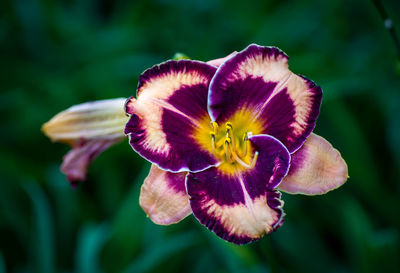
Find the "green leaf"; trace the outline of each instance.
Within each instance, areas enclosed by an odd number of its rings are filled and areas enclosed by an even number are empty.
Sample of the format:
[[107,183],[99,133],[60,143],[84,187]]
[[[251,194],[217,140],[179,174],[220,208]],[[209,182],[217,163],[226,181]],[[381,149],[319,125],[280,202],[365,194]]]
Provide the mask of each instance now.
[[100,265],[100,256],[102,248],[106,242],[109,237],[110,233],[109,225],[105,223],[95,225],[97,224],[88,224],[83,227],[80,231],[78,235],[77,249],[75,254],[76,272],[87,273],[91,273],[102,272]]
[[180,252],[192,246],[197,243],[195,233],[189,232],[184,233],[172,236],[161,241],[157,247],[147,248],[145,252],[134,260],[123,272],[126,273],[139,273],[148,272],[156,267],[160,265],[167,260]]
[[56,265],[55,264],[55,250],[54,235],[53,218],[50,207],[50,204],[46,196],[40,186],[33,182],[34,183],[29,183],[23,186],[31,200],[32,204],[33,226],[32,235],[30,243],[30,248],[33,265],[37,272],[48,273],[55,272]]

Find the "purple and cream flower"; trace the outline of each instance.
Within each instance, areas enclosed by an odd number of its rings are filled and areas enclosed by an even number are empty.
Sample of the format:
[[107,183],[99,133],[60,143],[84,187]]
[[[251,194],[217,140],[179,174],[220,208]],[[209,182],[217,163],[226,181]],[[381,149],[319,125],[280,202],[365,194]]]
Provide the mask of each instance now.
[[272,232],[282,225],[284,216],[280,190],[288,193],[310,195],[323,194],[342,185],[348,179],[347,166],[339,152],[323,138],[312,133],[318,116],[322,97],[321,88],[305,77],[292,73],[288,68],[288,56],[277,48],[260,46],[252,44],[241,52],[234,52],[227,57],[206,62],[187,60],[168,61],[147,70],[140,76],[136,98],[104,100],[76,105],[58,114],[42,126],[43,132],[53,140],[70,144],[73,148],[64,158],[61,169],[73,185],[84,180],[90,163],[104,150],[128,136],[130,144],[137,153],[152,163],[150,171],[142,186],[139,203],[154,223],[165,225],[176,223],[192,213],[206,227],[223,239],[238,244],[244,244],[260,239],[264,234]]
[[223,239],[238,244],[248,243],[260,239],[264,234],[274,231],[282,224],[284,215],[280,190],[290,193],[323,194],[343,184],[347,178],[347,165],[336,150],[323,138],[312,133],[318,116],[322,97],[321,88],[303,76],[296,75],[288,69],[288,56],[277,48],[260,46],[252,44],[241,52],[232,54],[226,58],[208,63],[190,60],[168,61],[147,70],[140,76],[136,98],[131,97],[125,104],[125,111],[131,117],[124,128],[133,149],[153,164],[141,190],[140,205],[155,223],[164,225],[178,222],[191,213],[205,226]]

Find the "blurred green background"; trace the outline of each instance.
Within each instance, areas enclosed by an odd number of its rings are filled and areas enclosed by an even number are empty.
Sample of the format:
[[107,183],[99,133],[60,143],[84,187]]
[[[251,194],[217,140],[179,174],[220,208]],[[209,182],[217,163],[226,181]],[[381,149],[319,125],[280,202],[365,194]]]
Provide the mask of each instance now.
[[[371,1],[317,1],[149,0],[145,1],[77,0],[3,0],[0,4],[0,120],[0,272],[125,272],[400,272],[400,88],[399,65],[394,44],[377,11]],[[285,224],[276,232],[255,243],[239,247],[222,241],[202,226],[191,216],[178,224],[166,227],[153,224],[138,205],[139,189],[150,165],[133,152],[126,141],[106,151],[91,166],[87,181],[73,190],[58,169],[68,146],[61,144],[52,144],[40,131],[41,124],[63,109],[86,101],[134,95],[138,77],[146,68],[170,58],[177,52],[182,52],[194,59],[208,60],[224,56],[235,50],[241,50],[251,43],[278,46],[290,56],[290,66],[293,71],[308,76],[324,89],[324,98],[316,131],[340,150],[349,167],[350,178],[344,186],[324,196],[310,197],[284,194],[286,217]],[[396,26],[400,28],[400,1],[382,1]]]

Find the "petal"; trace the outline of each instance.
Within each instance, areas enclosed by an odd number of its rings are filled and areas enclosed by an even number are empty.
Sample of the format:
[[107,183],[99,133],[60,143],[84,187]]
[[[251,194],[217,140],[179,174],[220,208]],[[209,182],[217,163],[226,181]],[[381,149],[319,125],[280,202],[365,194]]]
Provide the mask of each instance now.
[[346,163],[337,150],[333,148],[331,144],[323,138],[312,133],[301,148],[292,155],[291,166],[288,174],[283,180],[279,187],[283,191],[294,194],[298,193],[312,195],[319,194],[323,194],[340,186],[348,179],[348,172]]
[[231,58],[232,57],[237,54],[237,51],[235,51],[233,52],[227,56],[225,57],[212,60],[208,61],[207,64],[212,65],[216,67],[218,67],[227,60]]
[[209,83],[214,74],[216,68],[201,62],[184,60],[178,61],[169,61],[144,72],[139,79],[139,84],[137,93],[138,99],[130,98],[126,104],[126,111],[131,117],[125,128],[125,133],[130,137],[130,143],[134,150],[146,159],[163,169],[175,172],[186,171],[196,171],[204,169],[216,162],[214,158],[207,150],[196,144],[195,135],[197,128],[203,124],[205,119],[209,119],[207,111],[207,95]]
[[288,68],[288,56],[276,47],[262,47],[254,44],[226,61],[218,68],[217,72],[210,85],[210,91],[208,101],[209,113],[213,121],[220,123],[226,122],[238,111],[249,111],[253,113],[251,122],[258,121],[263,124],[263,134],[268,134],[277,138],[292,152],[298,149],[315,127],[315,123],[318,116],[322,93],[321,89],[310,80],[292,73]]
[[280,193],[273,189],[286,174],[289,166],[290,155],[285,147],[278,141],[272,137],[264,135],[260,135],[250,138],[259,154],[257,162],[253,169],[230,175],[223,172],[217,166],[198,173],[189,173],[186,182],[187,191],[190,197],[190,204],[194,215],[200,222],[223,239],[238,244],[248,243],[260,239],[263,234],[272,232],[282,224],[284,214],[282,210],[283,203],[280,199]]
[[124,111],[125,98],[103,100],[85,103],[73,106],[55,116],[49,121],[42,126],[42,131],[53,141],[71,144],[84,140],[93,139],[98,139],[112,137],[117,137],[124,138],[124,128],[128,118]]
[[141,188],[140,199],[139,201],[142,208],[154,223],[163,225],[167,225],[179,222],[180,221],[191,213],[191,209],[189,203],[189,197],[186,192],[185,185],[185,181],[186,173],[173,173],[161,170],[157,166],[152,165],[150,172]]
[[78,181],[85,181],[88,168],[92,161],[96,158],[105,150],[111,146],[123,140],[119,137],[111,137],[106,139],[97,139],[85,141],[81,141],[80,143],[75,143],[72,150],[70,151],[64,156],[62,165],[61,166],[61,171],[67,176],[67,180],[71,183],[72,186],[76,186]]

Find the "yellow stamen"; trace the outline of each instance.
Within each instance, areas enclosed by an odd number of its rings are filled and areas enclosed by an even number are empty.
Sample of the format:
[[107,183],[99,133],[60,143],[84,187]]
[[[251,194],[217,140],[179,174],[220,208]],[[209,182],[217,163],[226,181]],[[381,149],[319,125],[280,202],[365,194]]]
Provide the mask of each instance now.
[[233,162],[232,157],[231,140],[229,137],[226,137],[225,140],[225,152],[226,158],[229,162]]
[[220,147],[224,144],[225,140],[222,136],[217,142],[216,145],[216,147]]
[[215,147],[216,149],[215,144],[215,134],[214,132],[210,132],[211,137],[211,141],[212,153],[215,154]]
[[233,133],[233,128],[231,123],[229,122],[227,122],[226,125],[226,137],[229,137],[230,138],[232,142],[232,146],[235,147],[236,147],[235,142],[235,137]]
[[[218,159],[222,161],[223,171],[234,172],[240,170],[247,169],[251,169],[255,167],[258,157],[258,152],[254,152],[251,156],[252,150],[250,139],[249,139],[252,133],[245,129],[243,129],[244,124],[235,128],[235,132],[231,122],[225,122],[225,132],[220,129],[217,122],[211,122],[211,131],[208,133],[211,138],[211,149],[212,154]],[[243,137],[239,137],[240,134]]]
[[250,169],[254,168],[258,158],[258,154],[260,154],[256,151],[255,153],[251,163],[250,164],[250,165],[241,160],[239,156],[234,152],[232,150],[232,155],[235,161],[239,163],[239,164],[248,169]]
[[212,121],[212,126],[215,134],[217,134],[218,128],[218,123],[214,121],[213,123]]
[[[257,149],[253,145],[251,139],[251,133],[255,134],[262,134],[265,127],[263,122],[253,120],[253,112],[245,110],[239,110],[233,114],[227,119],[211,120],[209,116],[205,116],[201,121],[201,126],[195,129],[195,139],[201,146],[204,150],[209,152],[210,156],[214,157],[217,162],[218,160],[220,171],[229,175],[233,175],[241,172],[242,171],[247,172],[250,168],[256,164],[255,158],[258,160],[255,154]],[[235,159],[233,154],[235,154],[239,160]]]
[[245,157],[250,149],[250,144],[248,140],[249,140],[248,137],[248,133],[246,132],[243,137],[244,145],[244,151],[242,155],[241,153],[241,157]]

